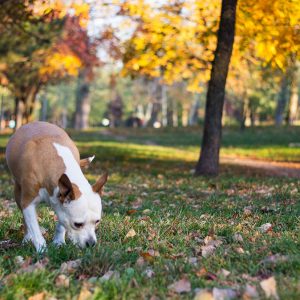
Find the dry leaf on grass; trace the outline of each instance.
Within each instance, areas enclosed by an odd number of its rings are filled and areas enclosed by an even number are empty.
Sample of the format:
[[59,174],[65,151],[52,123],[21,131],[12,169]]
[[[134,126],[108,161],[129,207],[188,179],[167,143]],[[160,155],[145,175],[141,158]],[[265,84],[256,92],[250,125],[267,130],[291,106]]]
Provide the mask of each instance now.
[[233,236],[233,240],[236,242],[243,242],[243,238],[241,234],[239,233],[235,233]]
[[70,282],[69,278],[65,275],[63,274],[61,274],[57,276],[55,280],[55,285],[58,287],[69,287]]
[[215,246],[211,245],[207,245],[209,246],[202,246],[201,249],[201,253],[202,257],[206,258],[212,255],[212,253],[213,255],[216,249]]
[[71,274],[76,272],[76,271],[79,267],[81,263],[81,260],[79,259],[75,260],[72,260],[62,263],[60,267],[60,273]]
[[267,298],[274,297],[275,300],[278,300],[279,298],[277,293],[276,282],[274,277],[273,276],[269,278],[261,281],[260,284],[260,285],[264,292]]
[[126,233],[125,239],[134,237],[136,234],[135,230],[134,229],[130,229],[127,234]]
[[266,264],[270,263],[268,264],[274,264],[282,262],[286,262],[288,260],[288,256],[285,255],[275,254],[276,255],[272,255],[262,260],[260,263]]
[[259,297],[259,295],[255,286],[254,286],[247,284],[245,288],[244,293],[242,297],[243,300],[258,299]]
[[265,233],[271,231],[272,229],[272,224],[268,223],[261,225],[258,229],[261,233]]
[[227,270],[222,268],[218,273],[220,275],[226,278],[226,277],[230,275],[231,272]]
[[143,273],[146,277],[151,278],[155,275],[154,271],[150,268],[146,268],[146,269]]
[[80,293],[77,300],[86,300],[91,299],[92,295],[92,294],[86,286],[83,286],[81,289]]
[[189,280],[185,278],[179,280],[168,286],[168,289],[174,291],[174,292],[179,294],[189,292],[191,291],[191,284]]
[[46,299],[46,294],[45,292],[41,292],[39,293],[38,293],[34,295],[29,297],[28,300],[42,300]]
[[213,293],[213,299],[216,300],[227,300],[236,299],[237,297],[238,296],[236,291],[232,289],[228,288],[213,288],[212,295]]
[[107,272],[100,278],[100,281],[107,281],[111,279],[115,274],[115,272],[111,270]]
[[199,289],[196,293],[195,298],[194,296],[194,300],[214,300],[214,298],[212,294],[212,292],[211,292],[206,289]]
[[42,270],[46,268],[44,267],[48,264],[49,260],[48,258],[44,258],[41,260],[40,260],[33,264],[29,264],[31,263],[31,259],[30,258],[26,260],[25,260],[23,264],[19,267],[21,268],[15,273],[21,274],[19,273],[29,273],[33,272],[37,270]]
[[214,238],[211,236],[207,236],[204,238],[204,242],[206,246],[212,246],[217,247],[221,245],[222,243],[222,241]]

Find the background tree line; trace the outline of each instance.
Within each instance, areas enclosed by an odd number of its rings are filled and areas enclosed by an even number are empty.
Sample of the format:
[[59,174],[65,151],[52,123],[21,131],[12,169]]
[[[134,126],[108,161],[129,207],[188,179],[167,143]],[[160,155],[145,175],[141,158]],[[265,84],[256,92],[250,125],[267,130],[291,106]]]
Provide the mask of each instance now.
[[[89,5],[82,1],[65,2],[56,0],[50,3],[39,1],[1,0],[0,25],[0,82],[6,98],[5,105],[14,111],[13,116],[17,127],[33,119],[38,110],[39,117],[57,122],[64,126],[72,126],[77,129],[84,129],[91,125],[100,125],[104,116],[113,127],[123,124],[142,126],[172,126],[204,124],[204,136],[202,148],[202,156],[197,169],[199,174],[216,174],[218,170],[218,157],[221,135],[222,122],[237,123],[242,127],[268,122],[296,124],[298,116],[298,71],[300,39],[300,3],[294,0],[257,1],[251,0],[214,0],[210,1],[180,0],[150,2],[145,0],[107,1],[95,1]],[[225,96],[225,83],[228,91]]]

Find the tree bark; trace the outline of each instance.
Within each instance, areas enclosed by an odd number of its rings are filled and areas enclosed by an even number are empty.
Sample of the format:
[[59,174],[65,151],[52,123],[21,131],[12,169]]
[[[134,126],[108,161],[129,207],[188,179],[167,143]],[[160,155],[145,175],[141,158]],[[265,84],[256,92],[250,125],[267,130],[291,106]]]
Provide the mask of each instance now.
[[204,127],[204,132],[203,136],[201,153],[195,171],[195,175],[202,175],[213,176],[218,175],[219,169],[219,155],[222,131],[222,116],[224,101],[226,80],[234,42],[236,13],[237,0],[222,0],[222,5],[217,45],[214,60],[212,66],[211,77],[208,86]]
[[90,93],[89,95],[90,87],[89,82],[87,78],[86,73],[85,71],[81,71],[78,77],[78,83],[76,95],[76,108],[74,122],[74,128],[78,130],[83,130],[88,128],[89,126],[90,103]]
[[25,111],[25,103],[21,98],[17,97],[15,99],[15,130],[16,130],[21,127],[23,123],[23,119]]
[[276,126],[281,126],[283,122],[283,117],[286,105],[288,101],[288,88],[289,82],[288,77],[288,72],[286,72],[283,76],[281,80],[281,85],[280,92],[278,98],[276,110],[275,115],[275,122]]
[[298,91],[297,76],[297,71],[296,67],[294,67],[291,74],[290,93],[289,105],[288,118],[288,123],[289,125],[293,125],[297,119],[298,109],[299,102]]
[[167,91],[167,87],[164,83],[161,88],[161,98],[162,116],[162,126],[164,127],[168,126],[168,102]]

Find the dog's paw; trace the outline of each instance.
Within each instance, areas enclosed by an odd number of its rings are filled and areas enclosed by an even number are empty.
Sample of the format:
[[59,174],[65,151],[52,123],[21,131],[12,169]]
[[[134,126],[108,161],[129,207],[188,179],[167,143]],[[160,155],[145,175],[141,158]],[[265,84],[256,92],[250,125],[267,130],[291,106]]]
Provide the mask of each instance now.
[[65,240],[58,239],[54,239],[53,242],[54,245],[58,247],[64,245],[65,244]]

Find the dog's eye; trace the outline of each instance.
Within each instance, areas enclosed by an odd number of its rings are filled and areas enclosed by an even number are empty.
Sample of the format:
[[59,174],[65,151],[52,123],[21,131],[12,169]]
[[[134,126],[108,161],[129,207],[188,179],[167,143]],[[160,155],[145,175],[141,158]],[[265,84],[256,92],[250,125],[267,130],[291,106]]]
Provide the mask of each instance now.
[[85,223],[76,223],[75,221],[74,226],[77,228],[82,228],[84,224]]
[[97,220],[96,219],[95,224],[97,224],[101,221],[99,220]]

